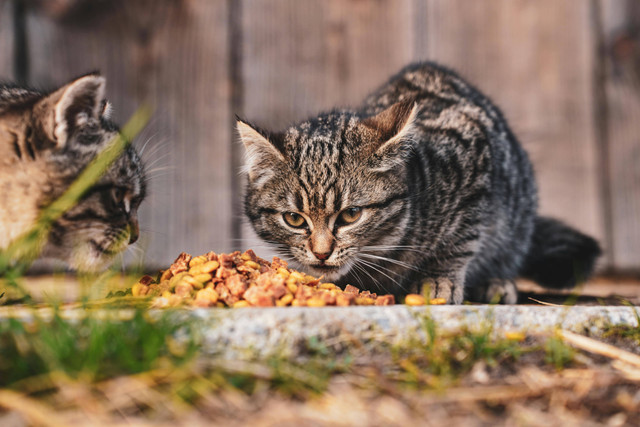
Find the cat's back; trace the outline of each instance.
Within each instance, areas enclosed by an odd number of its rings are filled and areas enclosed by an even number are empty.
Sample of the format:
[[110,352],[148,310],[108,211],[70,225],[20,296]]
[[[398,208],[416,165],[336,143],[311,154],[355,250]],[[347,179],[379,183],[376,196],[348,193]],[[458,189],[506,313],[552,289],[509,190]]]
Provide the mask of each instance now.
[[506,123],[501,113],[491,100],[452,70],[433,62],[419,62],[407,66],[393,76],[383,85],[366,98],[363,107],[364,114],[375,114],[398,102],[407,101],[416,102],[419,106],[418,119],[423,122],[428,122],[428,126],[458,127],[461,131],[466,129],[485,132],[494,132],[499,133],[507,131]]
[[15,110],[20,109],[32,104],[42,97],[42,93],[33,89],[21,87],[15,84],[0,82],[0,120],[2,120],[2,115],[10,113]]

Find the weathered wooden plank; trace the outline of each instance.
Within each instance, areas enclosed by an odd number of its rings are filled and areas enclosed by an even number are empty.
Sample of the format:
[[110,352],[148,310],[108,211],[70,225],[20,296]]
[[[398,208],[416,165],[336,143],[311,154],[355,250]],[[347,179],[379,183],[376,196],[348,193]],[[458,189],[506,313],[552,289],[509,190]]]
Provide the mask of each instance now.
[[640,28],[640,5],[635,1],[614,1],[608,0],[599,2],[602,19],[602,31],[605,66],[604,70],[606,105],[604,110],[607,115],[605,136],[607,145],[608,196],[611,203],[610,210],[611,224],[612,264],[615,269],[626,271],[640,271],[640,67],[640,37],[638,32]]
[[[411,26],[413,6],[411,1],[380,0],[373,2],[334,0],[316,0],[312,1],[280,0],[267,1],[245,0],[242,4],[242,54],[243,110],[239,114],[268,128],[279,128],[323,110],[342,106],[359,104],[367,93],[383,83],[389,76],[411,60],[413,51],[413,32]],[[244,247],[259,246],[249,227],[244,227],[243,232],[247,239],[243,243]]]
[[12,81],[14,76],[13,75],[13,21],[12,16],[13,12],[11,3],[7,0],[0,0],[0,81]]
[[594,39],[592,32],[589,2],[575,2],[508,0],[467,1],[463,0],[429,0],[425,3],[416,0],[420,5],[416,14],[416,56],[433,59],[455,68],[495,100],[505,113],[516,133],[530,154],[535,166],[540,190],[540,213],[559,218],[576,227],[601,239],[604,235],[594,123],[593,84]]
[[58,16],[58,21],[45,11],[31,11],[27,19],[31,43],[30,55],[32,82],[41,85],[59,84],[79,74],[98,69],[107,77],[107,93],[113,102],[117,121],[122,122],[142,103],[150,103],[156,110],[150,125],[139,139],[143,144],[150,140],[143,156],[148,157],[152,179],[150,195],[140,210],[142,234],[140,246],[146,250],[146,263],[149,268],[166,265],[182,250],[200,254],[212,249],[222,251],[231,249],[230,223],[231,219],[230,161],[231,119],[228,109],[229,83],[226,60],[228,51],[227,28],[227,2],[202,0],[185,2],[137,0],[98,4],[84,2],[88,9],[74,9],[71,16]]
[[371,2],[334,0],[301,2],[292,0],[256,1],[245,0],[242,7],[243,49],[243,80],[245,88],[245,114],[252,119],[282,126],[320,110],[342,105],[353,105],[359,103],[363,97],[411,59],[413,35],[411,29],[412,3],[406,0],[399,1],[381,0]]

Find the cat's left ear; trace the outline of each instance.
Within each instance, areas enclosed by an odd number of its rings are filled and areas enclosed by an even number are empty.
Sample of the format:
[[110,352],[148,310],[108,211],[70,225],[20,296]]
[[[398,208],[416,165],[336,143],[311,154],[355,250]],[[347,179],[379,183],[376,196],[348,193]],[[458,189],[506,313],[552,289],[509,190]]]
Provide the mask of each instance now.
[[237,129],[243,144],[246,150],[246,164],[245,169],[251,182],[268,179],[273,173],[273,166],[279,162],[285,162],[284,150],[280,134],[270,134],[239,119],[237,121]]
[[381,161],[379,167],[383,169],[390,169],[396,164],[402,160],[402,154],[407,152],[407,148],[410,148],[416,128],[415,122],[418,112],[418,104],[412,100],[407,100],[396,103],[374,116],[362,120],[361,125],[365,127],[370,136],[369,142],[366,146],[366,155],[374,156]]
[[90,74],[77,79],[49,95],[39,102],[34,111],[39,119],[42,129],[57,148],[63,148],[68,142],[75,129],[92,119],[98,119],[104,108],[104,101],[106,81],[104,77],[96,74]]

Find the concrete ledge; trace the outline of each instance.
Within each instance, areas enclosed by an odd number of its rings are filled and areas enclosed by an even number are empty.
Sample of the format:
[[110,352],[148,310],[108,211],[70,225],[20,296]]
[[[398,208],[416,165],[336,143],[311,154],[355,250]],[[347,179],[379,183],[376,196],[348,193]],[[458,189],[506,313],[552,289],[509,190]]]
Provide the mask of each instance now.
[[[582,306],[560,307],[520,305],[499,305],[410,307],[401,305],[389,306],[335,307],[313,308],[299,307],[224,309],[200,309],[171,311],[178,322],[196,319],[196,325],[204,338],[202,351],[206,354],[219,356],[226,359],[248,359],[268,357],[274,355],[297,358],[307,353],[312,340],[336,353],[354,345],[369,350],[375,350],[376,346],[400,343],[409,339],[425,337],[419,323],[427,316],[434,320],[440,330],[453,331],[463,328],[477,328],[491,324],[495,333],[502,334],[507,331],[521,331],[531,333],[549,332],[558,327],[578,332],[596,333],[608,325],[619,325],[638,326],[636,308],[620,306]],[[17,307],[1,307],[0,320],[12,317],[27,320],[33,316],[33,311]],[[127,313],[133,313],[130,309],[118,310],[97,310],[99,314],[127,317]],[[80,309],[65,310],[65,315],[71,318],[81,317],[85,312]],[[45,317],[50,314],[51,310],[41,309],[40,313]]]
[[507,331],[522,331],[530,333],[541,333],[551,331],[557,327],[574,331],[596,333],[607,325],[638,326],[635,309],[631,307],[610,306],[602,307],[591,306],[557,307],[525,306],[449,306],[414,307],[397,305],[391,306],[305,308],[301,307],[265,309],[203,310],[195,310],[190,314],[201,319],[201,325],[205,338],[205,351],[213,354],[223,352],[226,357],[242,358],[263,357],[276,354],[295,357],[306,352],[311,338],[336,351],[356,341],[367,346],[373,346],[377,343],[396,344],[412,338],[424,336],[420,326],[421,319],[429,315],[441,330],[454,331],[465,327],[476,328],[491,323],[494,332],[502,334]]

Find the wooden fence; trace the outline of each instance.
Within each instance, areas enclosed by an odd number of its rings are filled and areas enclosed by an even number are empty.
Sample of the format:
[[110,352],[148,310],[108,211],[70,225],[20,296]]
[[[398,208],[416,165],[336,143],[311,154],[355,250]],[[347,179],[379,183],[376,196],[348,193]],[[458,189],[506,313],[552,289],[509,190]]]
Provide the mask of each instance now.
[[557,217],[599,238],[607,251],[601,267],[624,271],[640,270],[640,95],[640,8],[634,0],[190,0],[49,0],[0,0],[0,78],[22,81],[38,87],[55,86],[87,71],[99,70],[108,78],[108,94],[115,107],[117,121],[123,122],[143,102],[155,106],[155,118],[140,139],[149,142],[144,154],[158,172],[153,180],[151,196],[140,211],[148,267],[170,262],[182,249],[194,253],[254,246],[240,210],[242,146],[234,142],[234,114],[276,128],[332,106],[356,104],[390,75],[409,62],[428,59],[453,67],[496,101],[532,157],[538,175],[542,213]]

